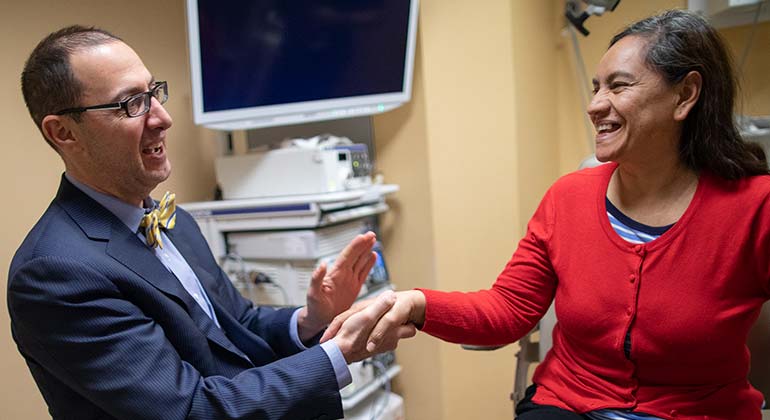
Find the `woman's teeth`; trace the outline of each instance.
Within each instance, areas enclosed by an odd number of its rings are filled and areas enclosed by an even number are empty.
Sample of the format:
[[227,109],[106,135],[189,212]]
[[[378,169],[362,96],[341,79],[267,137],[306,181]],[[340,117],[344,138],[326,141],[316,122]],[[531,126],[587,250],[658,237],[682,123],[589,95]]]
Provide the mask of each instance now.
[[608,123],[604,123],[597,125],[596,129],[599,134],[613,131],[619,127],[619,125],[618,124]]

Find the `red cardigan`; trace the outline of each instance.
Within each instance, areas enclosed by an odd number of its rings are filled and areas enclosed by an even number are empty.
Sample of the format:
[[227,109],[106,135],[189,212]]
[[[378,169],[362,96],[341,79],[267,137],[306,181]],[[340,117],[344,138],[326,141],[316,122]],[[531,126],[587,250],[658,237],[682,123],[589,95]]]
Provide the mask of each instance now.
[[[770,297],[770,176],[758,176],[730,182],[707,174],[701,175],[693,200],[678,222],[659,238],[643,246],[626,242],[615,233],[607,218],[605,200],[608,183],[616,163],[568,174],[551,186],[529,223],[526,235],[491,289],[468,293],[423,290],[427,300],[424,332],[450,342],[485,345],[513,343],[532,329],[554,300],[558,322],[553,330],[553,346],[535,372],[534,381],[538,386],[534,402],[556,406],[582,413],[603,408],[627,408],[669,419],[760,419],[761,394],[748,384],[749,354],[745,344],[749,329],[757,319],[762,304]],[[627,359],[622,348],[627,330],[631,333],[631,360]]]

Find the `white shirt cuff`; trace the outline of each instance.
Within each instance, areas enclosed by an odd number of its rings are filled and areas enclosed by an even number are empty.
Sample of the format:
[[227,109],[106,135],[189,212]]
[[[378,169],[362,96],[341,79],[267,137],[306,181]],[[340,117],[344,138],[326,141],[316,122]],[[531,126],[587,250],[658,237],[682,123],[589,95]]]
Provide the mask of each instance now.
[[321,344],[321,348],[325,351],[331,362],[333,367],[339,388],[341,389],[353,382],[350,371],[342,353],[337,344],[332,339]]
[[290,336],[293,342],[302,350],[306,350],[307,348],[302,342],[299,337],[298,330],[298,315],[302,308],[298,308],[293,314],[290,321]]

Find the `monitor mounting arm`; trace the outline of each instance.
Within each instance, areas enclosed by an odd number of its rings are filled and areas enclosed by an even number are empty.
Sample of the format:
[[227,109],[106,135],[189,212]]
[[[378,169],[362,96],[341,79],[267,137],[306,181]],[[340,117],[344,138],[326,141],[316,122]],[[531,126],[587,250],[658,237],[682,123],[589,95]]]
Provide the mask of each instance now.
[[621,0],[582,0],[582,2],[587,4],[584,9],[580,7],[581,0],[567,0],[565,11],[565,15],[569,22],[581,33],[586,36],[590,33],[583,25],[586,19],[592,15],[601,15],[607,11],[614,11],[620,1]]

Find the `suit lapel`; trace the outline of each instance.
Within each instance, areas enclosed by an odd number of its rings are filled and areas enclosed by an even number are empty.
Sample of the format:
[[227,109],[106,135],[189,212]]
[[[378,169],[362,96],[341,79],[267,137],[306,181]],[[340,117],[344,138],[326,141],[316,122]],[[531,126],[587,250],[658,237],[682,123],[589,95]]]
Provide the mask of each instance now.
[[[132,233],[126,237],[117,232],[113,231],[113,236],[109,243],[107,252],[114,258],[160,290],[182,302],[191,318],[208,339],[223,348],[249,361],[248,357],[234,345],[184,288],[181,283],[158,259],[153,252]],[[205,271],[190,263],[186,246],[180,248],[175,241],[174,244],[191,267],[203,284],[202,277],[207,275]],[[210,291],[206,290],[209,299],[213,301],[213,296]]]
[[186,292],[179,282],[141,241],[135,234],[112,213],[68,181],[63,175],[60,187],[55,200],[81,228],[86,236],[93,240],[107,242],[106,253],[138,275],[165,293],[189,308],[183,296]]
[[[195,322],[198,327],[207,337],[212,342],[244,359],[251,364],[255,363],[239,348],[235,346],[230,339],[225,335],[224,328],[225,327],[222,323],[222,316],[218,317],[222,328],[217,327],[213,321],[203,310],[200,306],[193,302],[194,305],[191,309],[190,313]],[[212,305],[215,305],[213,299],[210,295],[209,297],[212,302]]]
[[243,350],[247,355],[251,362],[257,366],[261,366],[272,362],[276,360],[277,356],[269,344],[260,337],[247,329],[242,325],[225,310],[216,300],[212,299],[212,305],[217,313],[218,319],[223,330],[228,332],[227,336],[238,348]]
[[210,318],[204,314],[207,320],[228,344],[232,342],[236,345],[233,349],[248,358],[256,365],[263,365],[274,361],[276,357],[271,347],[260,337],[248,330],[233,317],[219,297],[219,289],[218,280],[208,271],[201,266],[189,242],[183,238],[182,230],[178,227],[165,233],[171,239],[177,249],[183,256],[200,281],[210,300],[222,329],[216,328]]
[[223,331],[227,333],[228,342],[235,343],[239,351],[243,351],[255,365],[260,366],[274,361],[277,357],[270,346],[259,336],[250,331],[234,318],[218,292],[220,287],[216,276],[201,266],[196,254],[190,245],[190,241],[184,239],[183,230],[178,227],[166,233],[190,266],[208,295],[222,330],[217,327],[217,331]]
[[195,303],[178,280],[157,258],[154,254],[134,233],[129,231],[122,223],[114,228],[106,249],[107,254],[125,266],[161,291],[178,301],[186,308],[189,314],[191,308]]
[[[199,306],[184,288],[179,280],[158,260],[153,251],[149,248],[113,214],[62,177],[62,181],[55,200],[81,228],[87,237],[94,240],[107,242],[106,251],[108,255],[184,307],[199,329],[215,344],[251,362],[247,356],[234,345]],[[188,262],[193,254],[185,240],[180,240],[173,243]],[[204,282],[202,275],[210,283],[209,276],[195,264],[189,264],[197,276]],[[211,298],[210,288],[204,287]]]
[[214,290],[216,283],[208,272],[201,267],[194,251],[190,244],[189,240],[185,238],[181,231],[188,227],[184,225],[184,222],[177,218],[177,225],[176,229],[169,230],[165,231],[166,234],[191,268],[201,282],[205,290],[210,294],[209,290]]

